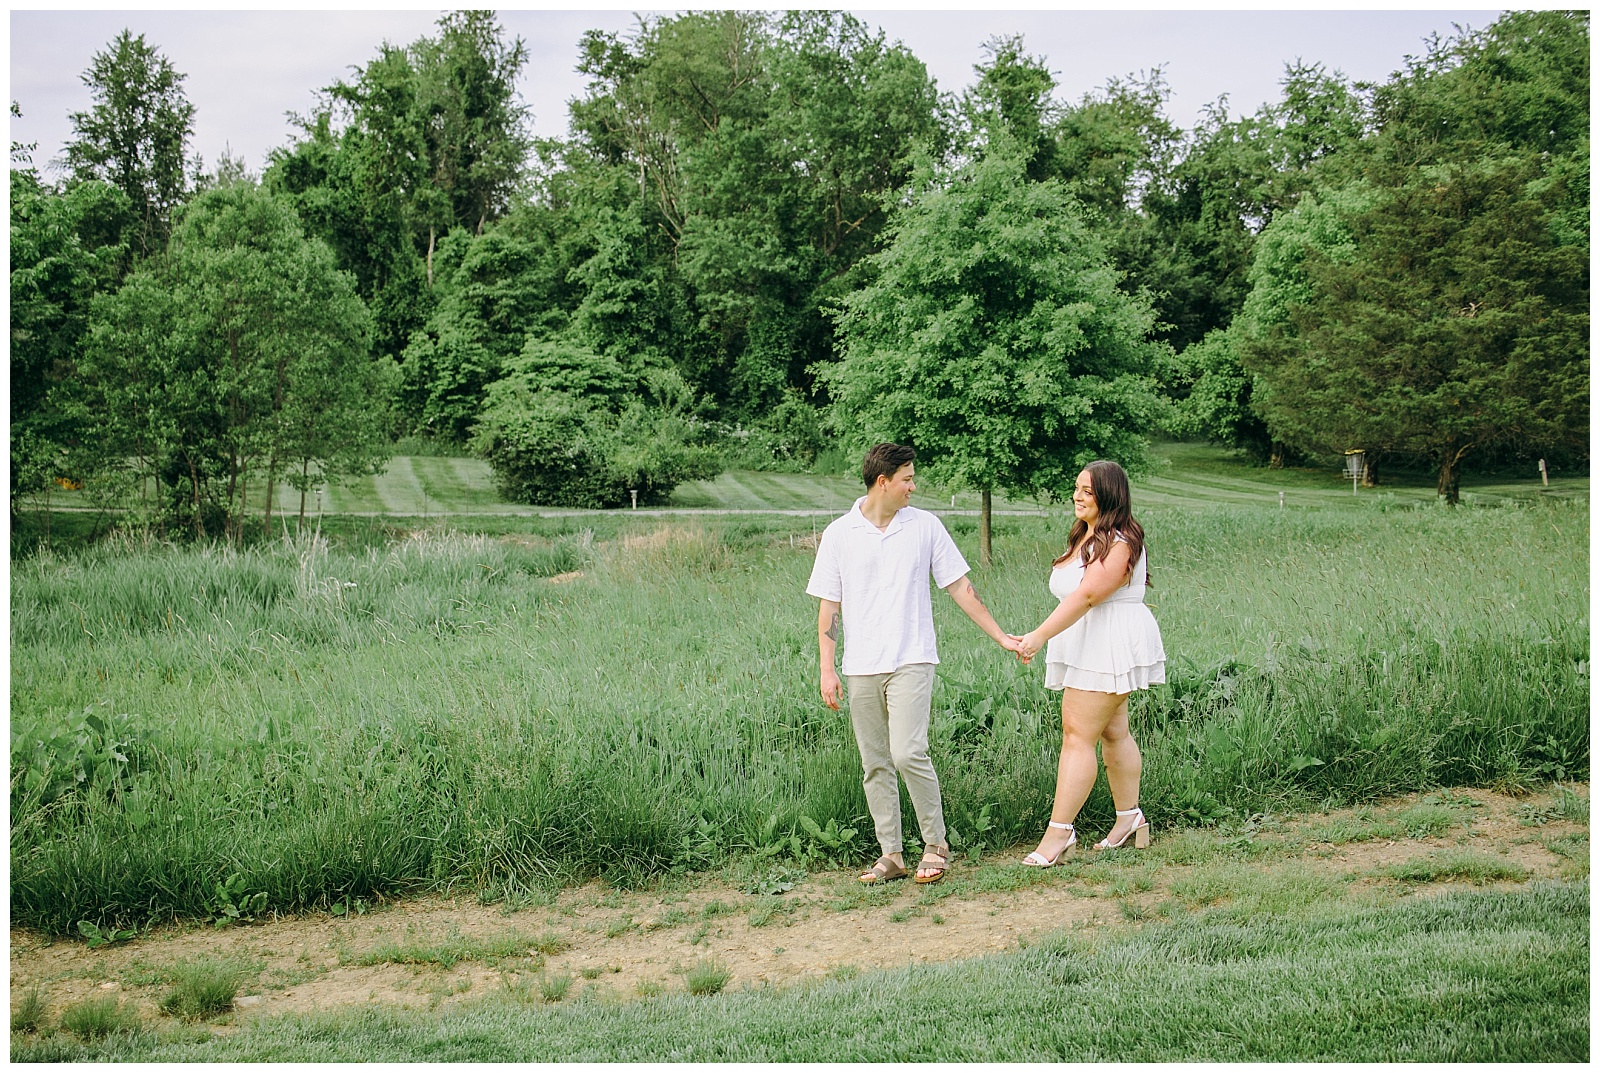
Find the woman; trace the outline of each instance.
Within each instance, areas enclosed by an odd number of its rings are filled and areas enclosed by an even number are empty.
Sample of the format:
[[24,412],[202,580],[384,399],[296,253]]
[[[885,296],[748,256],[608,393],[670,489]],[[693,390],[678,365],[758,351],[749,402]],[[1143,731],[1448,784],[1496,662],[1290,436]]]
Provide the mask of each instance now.
[[1022,638],[1018,654],[1027,663],[1046,643],[1046,687],[1061,690],[1063,739],[1054,803],[1048,829],[1038,847],[1023,862],[1034,867],[1051,867],[1078,841],[1073,823],[1097,776],[1095,742],[1100,741],[1117,816],[1113,830],[1094,848],[1147,847],[1151,828],[1138,805],[1142,756],[1129,732],[1127,699],[1131,692],[1164,681],[1164,651],[1156,622],[1142,601],[1148,578],[1143,528],[1130,515],[1127,473],[1113,461],[1094,461],[1078,475],[1073,496],[1075,522],[1070,533],[1067,552],[1054,562],[1049,589],[1061,602],[1040,626]]

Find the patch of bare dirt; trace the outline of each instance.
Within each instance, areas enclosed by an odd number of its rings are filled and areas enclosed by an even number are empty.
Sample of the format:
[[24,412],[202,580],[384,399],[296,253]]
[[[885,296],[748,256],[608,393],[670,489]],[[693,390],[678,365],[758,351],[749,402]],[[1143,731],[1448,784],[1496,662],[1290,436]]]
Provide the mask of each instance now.
[[[1378,806],[1263,820],[1220,830],[1157,831],[1151,850],[1098,856],[1082,849],[1067,867],[1039,871],[1017,865],[1029,845],[976,861],[960,856],[945,883],[862,888],[851,871],[788,877],[795,885],[782,895],[752,894],[706,876],[667,882],[652,891],[622,892],[591,884],[564,892],[549,904],[508,910],[463,897],[410,897],[347,919],[310,915],[219,931],[208,926],[172,927],[106,949],[11,929],[11,999],[37,985],[53,1013],[93,995],[120,993],[155,1018],[175,965],[207,959],[235,958],[251,967],[235,1017],[376,1005],[437,1006],[508,988],[535,997],[541,980],[571,976],[570,997],[585,989],[619,1001],[685,987],[682,972],[699,961],[714,960],[731,972],[728,988],[780,986],[821,976],[994,954],[1070,926],[1135,928],[1200,869],[1244,866],[1266,877],[1279,868],[1320,869],[1354,878],[1368,900],[1427,895],[1471,879],[1407,882],[1387,874],[1395,864],[1465,859],[1509,864],[1522,879],[1488,879],[1495,887],[1588,874],[1587,784],[1581,786],[1582,809],[1562,808],[1560,790],[1518,798],[1475,789],[1405,797]],[[438,951],[464,948],[471,955],[450,966],[439,963]]]

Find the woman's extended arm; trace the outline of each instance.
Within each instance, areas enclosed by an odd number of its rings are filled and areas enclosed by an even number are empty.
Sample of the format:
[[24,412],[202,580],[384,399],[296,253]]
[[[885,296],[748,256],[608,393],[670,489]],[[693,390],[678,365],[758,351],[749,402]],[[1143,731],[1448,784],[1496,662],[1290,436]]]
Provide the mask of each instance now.
[[1072,626],[1091,608],[1103,602],[1128,581],[1130,550],[1125,542],[1117,541],[1105,557],[1089,564],[1080,585],[1062,601],[1040,626],[1023,637],[1018,654],[1025,662],[1045,646],[1048,640]]

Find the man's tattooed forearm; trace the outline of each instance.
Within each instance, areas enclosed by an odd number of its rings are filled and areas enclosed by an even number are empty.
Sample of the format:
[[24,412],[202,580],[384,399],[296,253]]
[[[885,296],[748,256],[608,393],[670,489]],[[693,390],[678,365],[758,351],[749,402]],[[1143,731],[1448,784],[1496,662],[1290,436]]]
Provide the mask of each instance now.
[[966,583],[966,590],[968,594],[987,610],[987,606],[977,592],[969,579]]
[[825,632],[825,636],[837,643],[840,633],[842,617],[840,612],[836,611],[832,618],[831,624]]

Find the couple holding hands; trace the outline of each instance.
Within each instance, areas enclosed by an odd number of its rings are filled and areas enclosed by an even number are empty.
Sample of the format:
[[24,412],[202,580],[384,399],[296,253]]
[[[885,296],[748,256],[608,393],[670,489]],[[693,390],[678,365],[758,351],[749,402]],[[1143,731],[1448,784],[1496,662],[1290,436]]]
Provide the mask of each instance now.
[[[1048,868],[1078,842],[1073,823],[1097,776],[1096,741],[1100,745],[1118,817],[1098,849],[1148,845],[1150,827],[1138,805],[1142,758],[1128,728],[1128,694],[1164,681],[1164,653],[1158,627],[1143,600],[1147,577],[1143,530],[1130,514],[1127,474],[1115,462],[1093,461],[1078,475],[1073,497],[1075,519],[1065,553],[1053,563],[1049,586],[1059,605],[1037,628],[1018,638],[1002,631],[968,579],[968,565],[937,516],[908,505],[915,488],[913,448],[886,443],[871,448],[862,465],[867,494],[823,532],[806,592],[819,599],[820,690],[824,703],[837,711],[845,694],[864,769],[863,785],[882,855],[859,880],[874,884],[905,877],[897,771],[916,811],[925,852],[914,872],[918,884],[943,879],[950,857],[937,776],[928,756],[928,730],[936,654],[929,575],[985,633],[1025,663],[1044,651],[1047,688],[1062,691],[1063,738],[1051,819],[1039,845],[1023,862]],[[840,672],[834,669],[841,628],[848,637]]]

